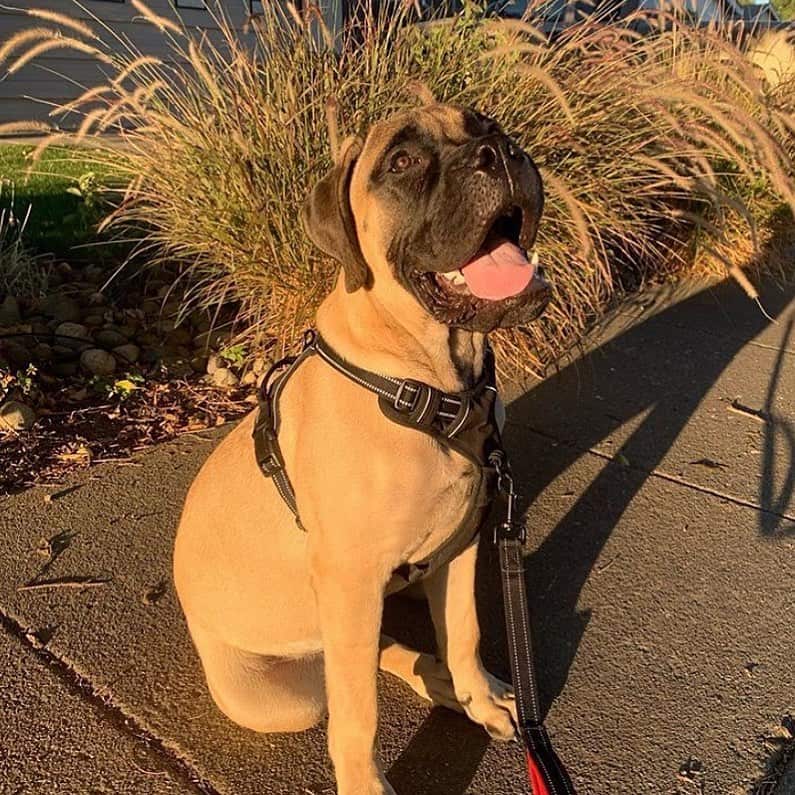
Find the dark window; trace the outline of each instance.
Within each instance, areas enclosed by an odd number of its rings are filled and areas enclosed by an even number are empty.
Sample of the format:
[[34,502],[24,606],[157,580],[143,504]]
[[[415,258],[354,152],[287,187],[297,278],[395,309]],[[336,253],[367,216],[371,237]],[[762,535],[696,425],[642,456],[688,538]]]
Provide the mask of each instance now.
[[249,12],[250,15],[263,14],[263,4],[262,0],[248,0]]
[[194,9],[198,9],[203,10],[206,8],[204,0],[174,0],[176,8]]

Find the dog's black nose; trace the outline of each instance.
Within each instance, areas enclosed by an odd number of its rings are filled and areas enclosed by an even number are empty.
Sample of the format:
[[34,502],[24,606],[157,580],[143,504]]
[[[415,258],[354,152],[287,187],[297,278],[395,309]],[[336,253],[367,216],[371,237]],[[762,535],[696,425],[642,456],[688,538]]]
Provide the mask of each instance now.
[[507,169],[516,166],[520,166],[525,156],[520,147],[504,135],[500,134],[483,138],[475,142],[471,157],[472,165],[476,171],[493,174],[501,169],[504,165]]

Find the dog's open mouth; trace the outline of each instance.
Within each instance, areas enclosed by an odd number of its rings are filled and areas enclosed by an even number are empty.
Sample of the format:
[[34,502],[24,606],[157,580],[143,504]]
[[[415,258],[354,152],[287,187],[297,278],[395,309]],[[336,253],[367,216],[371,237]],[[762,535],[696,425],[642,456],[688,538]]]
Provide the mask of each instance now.
[[499,302],[509,302],[543,284],[543,275],[537,252],[529,256],[522,242],[524,229],[522,208],[515,206],[499,215],[488,228],[475,254],[458,268],[444,272],[434,271],[415,271],[412,275],[418,293],[437,316],[442,314],[447,322],[473,317],[489,305]]

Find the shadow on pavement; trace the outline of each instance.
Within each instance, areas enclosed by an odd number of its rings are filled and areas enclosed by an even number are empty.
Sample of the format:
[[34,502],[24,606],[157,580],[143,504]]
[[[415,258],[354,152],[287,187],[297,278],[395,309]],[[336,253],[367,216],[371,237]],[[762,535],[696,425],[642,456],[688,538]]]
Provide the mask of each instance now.
[[[760,487],[760,504],[767,512],[759,514],[760,530],[763,535],[772,536],[779,532],[795,535],[795,527],[782,528],[779,514],[785,513],[792,497],[795,486],[795,432],[788,420],[778,417],[775,410],[775,401],[787,348],[793,342],[793,329],[795,318],[790,318],[787,322],[782,344],[777,356],[774,370],[769,383],[764,409],[765,425],[764,451]],[[786,469],[783,484],[778,494],[774,494],[776,469],[783,465]]]
[[[576,609],[580,594],[603,548],[628,505],[672,445],[704,397],[745,344],[762,332],[769,323],[733,283],[724,283],[702,291],[619,334],[535,386],[509,406],[506,440],[518,484],[529,504],[564,470],[630,420],[643,418],[614,456],[643,461],[642,466],[605,466],[581,494],[573,495],[570,509],[527,560],[527,580],[535,626],[538,675],[544,712],[562,691],[589,620],[589,612]],[[387,774],[396,789],[422,795],[465,794],[489,743],[485,733],[469,726],[464,717],[436,708]],[[760,534],[766,538],[787,530],[778,526],[795,486],[794,433],[783,420],[767,422],[760,502],[769,513],[762,513]],[[482,537],[478,576],[478,604],[483,630],[482,653],[488,669],[509,679],[497,560],[485,532]],[[427,607],[399,598],[387,606],[385,624],[387,633],[427,650],[434,649]],[[764,295],[765,309],[774,317],[783,312],[795,294],[791,290]],[[766,413],[774,419],[773,404],[784,354],[780,351],[768,391]],[[742,319],[712,334],[708,320],[719,306],[726,317]],[[788,468],[779,494],[773,494],[772,468],[783,464]],[[435,768],[432,780],[424,781],[418,772],[430,769]],[[432,764],[430,757],[451,760],[449,765]],[[532,507],[527,518],[532,527]]]

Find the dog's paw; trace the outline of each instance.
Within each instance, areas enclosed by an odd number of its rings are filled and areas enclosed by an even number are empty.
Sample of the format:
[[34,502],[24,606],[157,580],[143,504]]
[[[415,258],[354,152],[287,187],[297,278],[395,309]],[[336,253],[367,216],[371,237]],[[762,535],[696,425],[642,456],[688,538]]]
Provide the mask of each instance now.
[[397,676],[410,686],[419,696],[436,705],[443,706],[459,712],[464,712],[456,696],[451,675],[446,665],[432,655],[415,651],[393,641],[383,645],[380,660],[381,669]]
[[515,739],[518,722],[516,704],[513,691],[510,686],[485,671],[482,680],[471,686],[460,689],[458,699],[465,712],[472,721],[483,726],[489,735],[496,740],[507,741]]
[[414,690],[421,696],[435,705],[442,706],[460,712],[464,711],[456,695],[452,677],[446,665],[433,656],[424,653],[419,655],[413,666],[414,679],[409,682]]

